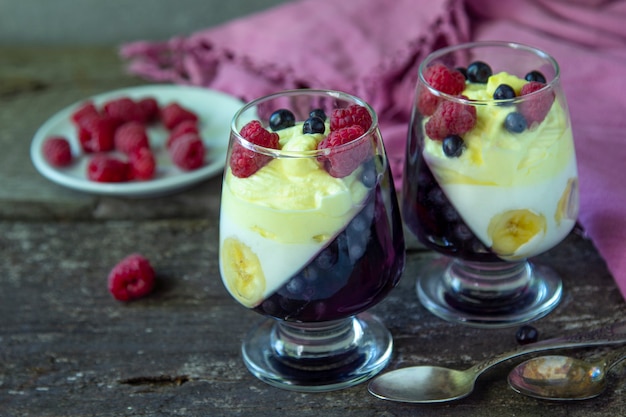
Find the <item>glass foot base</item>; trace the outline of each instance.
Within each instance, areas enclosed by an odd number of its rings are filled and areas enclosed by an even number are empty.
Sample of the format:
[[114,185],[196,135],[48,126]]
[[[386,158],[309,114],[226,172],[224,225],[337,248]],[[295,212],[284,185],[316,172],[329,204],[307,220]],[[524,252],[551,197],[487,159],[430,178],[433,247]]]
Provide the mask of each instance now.
[[[462,262],[443,258],[437,260],[421,271],[416,284],[418,297],[423,306],[435,315],[447,321],[461,323],[469,326],[485,328],[498,328],[515,326],[535,320],[548,314],[559,304],[562,294],[562,282],[559,276],[549,268],[524,262],[519,263],[516,270],[511,275],[516,277],[499,280],[493,277],[478,277],[475,269],[473,279],[459,278],[453,270]],[[459,269],[464,270],[465,266],[461,266]],[[460,275],[465,275],[462,270]]]
[[367,312],[327,326],[320,324],[294,324],[268,319],[250,331],[243,342],[242,351],[244,362],[251,373],[261,380],[271,385],[282,389],[306,392],[321,392],[342,389],[362,383],[380,372],[387,364],[391,357],[393,341],[390,333],[380,320]]

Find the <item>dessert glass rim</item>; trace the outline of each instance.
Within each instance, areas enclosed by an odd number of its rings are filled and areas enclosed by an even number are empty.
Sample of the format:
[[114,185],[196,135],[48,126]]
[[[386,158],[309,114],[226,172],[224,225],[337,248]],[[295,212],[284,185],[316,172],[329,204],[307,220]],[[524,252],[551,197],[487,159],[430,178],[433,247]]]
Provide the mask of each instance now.
[[[291,89],[283,90],[256,98],[243,105],[234,115],[231,122],[231,134],[244,147],[258,153],[271,156],[275,158],[315,158],[321,156],[327,156],[332,152],[336,152],[356,147],[357,145],[373,136],[378,127],[378,118],[377,114],[368,102],[352,94],[337,90],[329,89],[321,89],[304,88],[300,89]],[[287,96],[304,95],[313,96],[326,96],[360,105],[366,108],[372,118],[372,122],[368,130],[363,133],[362,135],[347,143],[328,148],[302,151],[276,149],[266,147],[252,143],[240,135],[237,121],[245,112],[263,102]]]
[[[430,53],[420,64],[418,68],[418,83],[423,85],[434,95],[466,105],[477,105],[481,106],[508,103],[514,104],[531,99],[541,94],[550,89],[554,89],[560,82],[560,66],[554,57],[540,48],[517,42],[491,40],[493,41],[480,41],[461,43],[441,48]],[[500,47],[510,49],[516,49],[531,53],[544,60],[551,65],[554,71],[554,76],[540,89],[520,97],[497,100],[493,99],[479,100],[464,98],[466,97],[452,95],[438,90],[429,84],[423,77],[424,70],[433,62],[445,55],[461,50],[475,48],[481,48],[485,47]]]

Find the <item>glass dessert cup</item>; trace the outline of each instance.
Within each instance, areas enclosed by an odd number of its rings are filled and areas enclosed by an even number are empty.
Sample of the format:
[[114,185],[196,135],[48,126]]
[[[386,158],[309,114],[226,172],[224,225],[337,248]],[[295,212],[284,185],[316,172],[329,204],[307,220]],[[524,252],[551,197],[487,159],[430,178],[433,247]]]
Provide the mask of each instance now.
[[[223,182],[220,219],[220,270],[224,286],[238,302],[268,318],[249,332],[242,344],[243,360],[252,374],[270,385],[295,391],[327,391],[349,387],[369,379],[384,368],[391,356],[392,337],[383,324],[366,310],[381,301],[398,282],[404,267],[404,241],[399,207],[375,113],[369,105],[357,98],[340,92],[321,90],[291,90],[260,98],[245,105],[233,118],[226,170]],[[330,132],[341,128],[331,126],[335,109],[349,109],[360,110],[360,116],[344,119],[367,124],[365,128],[343,127],[352,132],[348,141],[330,145]]]
[[479,42],[445,48],[432,53],[420,66],[415,99],[409,128],[403,184],[402,214],[407,226],[425,246],[443,255],[423,268],[417,278],[418,297],[425,307],[440,318],[477,327],[507,327],[534,320],[547,314],[557,306],[562,296],[562,280],[552,269],[531,263],[528,259],[548,250],[564,239],[574,226],[578,212],[578,186],[575,153],[567,105],[561,88],[558,63],[546,53],[528,46],[503,42]]

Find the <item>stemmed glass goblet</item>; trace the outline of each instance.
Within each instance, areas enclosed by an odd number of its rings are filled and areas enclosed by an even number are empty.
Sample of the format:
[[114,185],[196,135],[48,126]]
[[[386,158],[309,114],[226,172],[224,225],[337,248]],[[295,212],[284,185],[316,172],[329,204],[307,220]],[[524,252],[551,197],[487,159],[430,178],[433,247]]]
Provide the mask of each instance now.
[[301,391],[325,391],[343,388],[365,381],[383,369],[391,355],[392,337],[380,320],[365,311],[383,299],[398,282],[404,266],[404,242],[399,208],[375,112],[366,102],[337,90],[287,90],[260,98],[245,105],[233,118],[226,170],[223,181],[220,220],[220,269],[223,283],[232,296],[246,307],[267,317],[259,326],[255,326],[244,339],[242,347],[243,361],[254,376],[276,387]]
[[402,210],[407,226],[425,246],[443,255],[424,267],[417,278],[417,290],[420,301],[431,312],[444,319],[479,327],[506,327],[543,317],[558,305],[562,294],[562,280],[552,269],[532,263],[527,260],[556,246],[573,229],[578,211],[578,187],[575,151],[567,106],[560,82],[559,65],[549,54],[535,48],[519,44],[493,41],[462,44],[435,51],[421,63],[410,124],[403,181]]

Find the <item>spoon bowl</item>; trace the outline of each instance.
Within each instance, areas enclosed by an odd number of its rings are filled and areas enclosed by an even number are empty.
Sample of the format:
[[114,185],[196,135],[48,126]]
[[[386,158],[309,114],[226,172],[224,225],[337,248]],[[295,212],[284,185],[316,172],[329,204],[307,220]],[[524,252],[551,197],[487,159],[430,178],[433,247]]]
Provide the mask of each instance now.
[[582,400],[596,397],[604,391],[607,385],[607,375],[611,368],[626,358],[626,350],[622,349],[613,352],[597,361],[592,363],[566,356],[556,355],[542,356],[530,359],[518,365],[509,373],[508,382],[512,389],[519,393],[536,398],[552,400]]
[[367,388],[371,394],[378,398],[386,400],[410,403],[430,403],[451,401],[465,397],[473,391],[476,380],[483,372],[504,361],[526,354],[561,348],[584,347],[626,343],[626,320],[599,329],[583,332],[566,337],[554,338],[531,344],[521,346],[511,351],[503,353],[476,364],[465,370],[457,370],[436,366],[416,366],[397,369],[383,374],[370,381]]
[[[386,374],[382,377],[374,379],[369,386],[369,391],[378,398],[410,403],[415,402],[444,402],[462,398],[466,396],[473,391],[475,380],[469,372],[434,366],[417,366],[399,369]],[[410,390],[406,389],[410,386]]]

